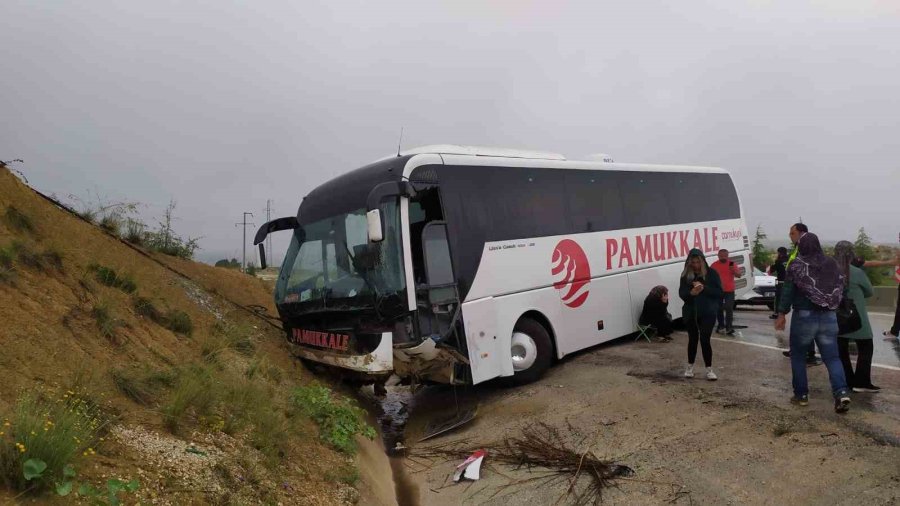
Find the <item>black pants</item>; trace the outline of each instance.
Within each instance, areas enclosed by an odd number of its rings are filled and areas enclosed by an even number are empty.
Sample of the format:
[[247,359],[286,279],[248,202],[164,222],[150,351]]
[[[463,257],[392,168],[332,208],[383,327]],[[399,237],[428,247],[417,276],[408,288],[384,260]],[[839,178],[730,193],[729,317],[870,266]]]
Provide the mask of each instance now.
[[858,351],[856,366],[856,371],[853,371],[849,352],[849,343],[852,339],[840,338],[839,336],[838,341],[839,354],[843,367],[847,381],[848,387],[867,387],[872,385],[871,380],[871,366],[874,347],[872,339],[861,339],[855,340]]
[[725,292],[720,302],[717,318],[717,324],[719,328],[725,328],[727,332],[733,330],[733,314],[735,302],[735,292]]
[[900,284],[898,284],[898,289],[897,302],[893,324],[889,332],[896,337],[900,334]]
[[698,340],[701,346],[704,362],[706,367],[710,367],[712,362],[711,334],[716,321],[715,316],[711,316],[704,318],[686,318],[686,325],[689,336],[688,347],[688,363],[693,364],[695,360],[697,352]]
[[783,284],[784,283],[780,281],[776,283],[776,287],[774,299],[773,304],[773,314],[777,314],[778,306],[781,300],[781,296]]

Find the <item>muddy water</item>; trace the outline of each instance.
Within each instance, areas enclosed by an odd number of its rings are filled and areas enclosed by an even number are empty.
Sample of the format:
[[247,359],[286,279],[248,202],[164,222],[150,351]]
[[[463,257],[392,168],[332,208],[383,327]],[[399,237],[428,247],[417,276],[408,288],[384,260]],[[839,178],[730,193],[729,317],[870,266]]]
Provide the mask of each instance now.
[[383,443],[389,458],[394,482],[397,504],[401,506],[417,506],[421,505],[419,487],[409,475],[405,464],[402,450],[405,446],[404,431],[413,407],[414,397],[409,388],[403,386],[387,387],[387,393],[381,398],[376,397],[370,389],[364,389],[363,394],[369,401],[369,405],[373,407],[373,411]]

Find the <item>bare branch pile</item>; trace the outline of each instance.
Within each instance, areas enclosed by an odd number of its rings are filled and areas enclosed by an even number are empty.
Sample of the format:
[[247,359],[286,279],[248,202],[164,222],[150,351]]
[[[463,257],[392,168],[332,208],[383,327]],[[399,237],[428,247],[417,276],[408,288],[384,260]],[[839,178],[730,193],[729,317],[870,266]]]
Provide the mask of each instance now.
[[614,479],[632,475],[633,471],[629,467],[600,459],[594,455],[589,446],[581,451],[576,450],[556,428],[544,423],[538,423],[526,427],[519,436],[506,438],[495,444],[474,445],[469,441],[459,441],[415,449],[410,456],[427,459],[457,459],[466,457],[475,449],[484,448],[487,452],[487,462],[510,466],[516,469],[526,469],[539,475],[523,480],[517,480],[502,487],[498,494],[509,487],[527,482],[542,486],[565,486],[567,490],[557,503],[570,503],[578,506],[601,503],[603,489],[615,486]]

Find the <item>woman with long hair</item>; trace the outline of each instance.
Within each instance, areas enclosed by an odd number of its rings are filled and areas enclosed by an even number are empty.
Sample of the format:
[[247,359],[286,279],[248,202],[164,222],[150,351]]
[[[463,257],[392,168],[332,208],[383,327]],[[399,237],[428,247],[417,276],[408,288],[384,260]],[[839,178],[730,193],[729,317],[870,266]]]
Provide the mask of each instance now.
[[713,381],[718,379],[712,368],[711,334],[715,324],[720,301],[723,295],[723,291],[721,281],[716,271],[710,268],[701,250],[692,249],[685,262],[685,266],[680,279],[679,296],[684,301],[683,312],[683,318],[689,335],[688,348],[688,363],[684,376],[688,378],[694,378],[694,362],[696,357],[698,341],[702,349],[702,354],[707,371],[706,376],[708,380]]
[[825,255],[816,234],[807,233],[798,240],[798,255],[789,265],[781,300],[778,307],[779,316],[775,323],[776,330],[784,330],[786,322],[786,315],[793,309],[790,334],[790,354],[794,395],[790,402],[803,406],[808,405],[809,390],[805,354],[814,340],[818,346],[822,359],[828,371],[836,412],[843,413],[849,410],[850,397],[846,379],[839,355],[837,344],[838,325],[835,311],[839,305],[844,294],[843,275],[834,259]]
[[669,299],[669,292],[667,287],[660,285],[653,288],[645,299],[639,321],[640,325],[648,325],[654,328],[658,337],[665,341],[671,341],[672,328],[671,317],[667,310]]
[[[862,323],[862,327],[854,332],[838,336],[838,344],[839,354],[849,387],[855,392],[877,392],[881,389],[871,383],[871,366],[873,354],[873,333],[867,312],[866,299],[874,295],[872,284],[862,269],[853,264],[855,259],[853,244],[848,241],[840,241],[835,245],[834,258],[844,276],[844,284],[859,313]],[[855,372],[850,360],[849,345],[850,341],[855,341],[858,351]]]

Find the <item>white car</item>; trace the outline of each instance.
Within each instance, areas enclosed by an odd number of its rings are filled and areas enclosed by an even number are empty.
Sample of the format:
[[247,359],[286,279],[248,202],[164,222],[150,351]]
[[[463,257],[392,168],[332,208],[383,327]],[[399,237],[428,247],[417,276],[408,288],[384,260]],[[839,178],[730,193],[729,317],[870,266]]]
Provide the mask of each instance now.
[[766,274],[753,266],[754,282],[754,288],[747,291],[735,300],[736,305],[765,305],[774,310],[776,286],[777,277]]

